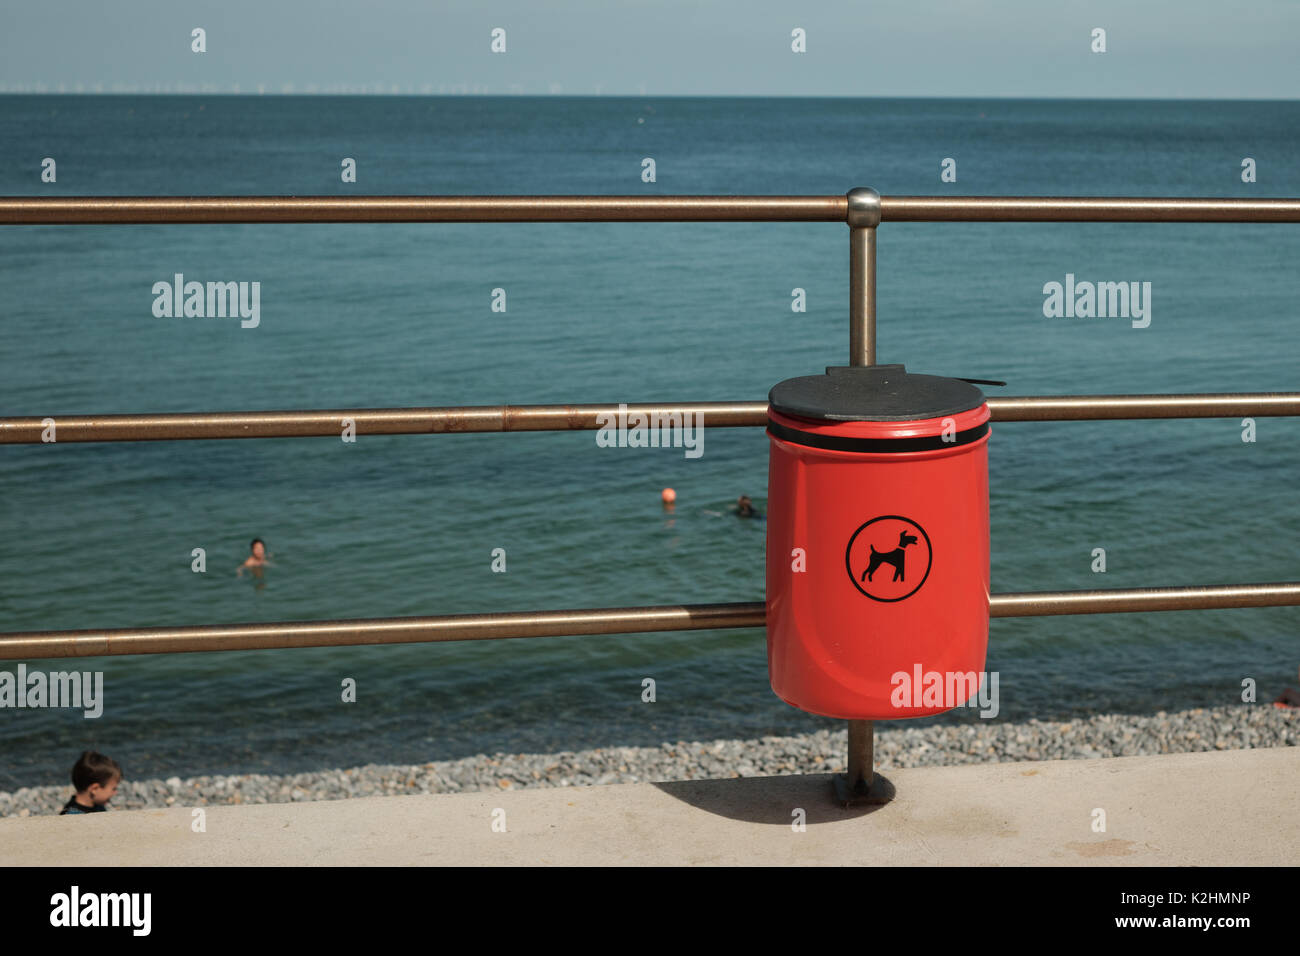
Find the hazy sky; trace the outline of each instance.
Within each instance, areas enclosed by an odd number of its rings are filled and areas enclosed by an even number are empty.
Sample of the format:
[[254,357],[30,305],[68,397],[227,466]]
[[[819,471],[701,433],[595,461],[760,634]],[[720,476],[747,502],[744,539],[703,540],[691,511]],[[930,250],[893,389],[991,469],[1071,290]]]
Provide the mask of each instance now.
[[[1300,93],[1300,0],[855,0],[510,0],[375,0],[300,2],[281,0],[46,0],[42,3],[7,0],[0,21],[0,88],[10,92],[102,91],[337,92],[718,95],[1189,97],[1296,98]],[[806,30],[807,53],[791,52],[791,30]],[[191,30],[205,29],[207,52],[191,52]],[[506,30],[506,53],[491,53],[491,31]],[[1092,30],[1106,30],[1106,53],[1092,53]]]

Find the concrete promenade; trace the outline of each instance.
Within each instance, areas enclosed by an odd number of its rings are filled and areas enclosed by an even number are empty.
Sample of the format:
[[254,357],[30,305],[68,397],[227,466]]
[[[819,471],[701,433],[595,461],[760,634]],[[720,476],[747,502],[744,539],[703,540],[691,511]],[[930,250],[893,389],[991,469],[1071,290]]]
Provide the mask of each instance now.
[[[1300,857],[1300,747],[1155,756],[917,768],[883,772],[897,790],[894,801],[880,808],[839,809],[830,802],[830,775],[814,775],[369,798],[289,804],[205,807],[206,833],[192,832],[192,809],[117,811],[87,817],[0,818],[0,866],[207,865],[1026,865],[1291,865]],[[1105,833],[1092,829],[1097,809],[1105,812]],[[791,828],[800,808],[807,816],[803,832]]]

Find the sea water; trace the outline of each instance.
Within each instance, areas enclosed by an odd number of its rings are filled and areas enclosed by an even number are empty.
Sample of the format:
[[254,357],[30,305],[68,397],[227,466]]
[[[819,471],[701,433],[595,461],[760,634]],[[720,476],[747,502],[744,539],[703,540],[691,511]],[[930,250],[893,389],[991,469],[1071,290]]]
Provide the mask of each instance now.
[[[0,231],[0,416],[537,403],[763,401],[774,382],[847,362],[847,229],[841,224],[340,224],[3,227]],[[763,600],[764,527],[726,512],[741,493],[765,510],[767,440],[761,428],[707,429],[706,452],[604,445],[582,432],[0,446],[0,629],[10,631],[290,621]],[[0,96],[0,195],[837,194],[867,184],[884,195],[1300,196],[1300,103],[1275,102],[439,97]],[[762,629],[25,662],[31,669],[103,671],[103,715],[67,709],[0,710],[0,787],[62,782],[82,748],[107,751],[134,777],[305,770],[372,762],[418,762],[496,750],[538,751],[787,733],[835,725],[783,705],[768,688]],[[1259,224],[884,224],[879,232],[879,359],[922,372],[1008,381],[990,396],[1300,390],[1300,226]],[[990,450],[994,592],[1300,580],[1300,421],[1260,417],[1251,443],[1239,419],[994,424]],[[1000,673],[999,721],[1235,704],[1248,677],[1267,700],[1296,675],[1295,608],[993,620],[987,669]],[[1147,284],[1148,321],[1044,314],[1047,284],[1078,281]],[[155,283],[259,283],[259,323],[230,314],[155,315]],[[273,562],[260,579],[234,573],[254,537],[264,538]],[[677,490],[676,513],[663,513],[661,488]],[[1257,161],[1257,182],[1241,181],[1244,158]],[[56,182],[42,182],[42,159],[56,160]],[[342,182],[343,160],[355,159],[356,183]],[[942,182],[943,159],[955,159],[956,182]],[[936,720],[979,720],[967,707]]]

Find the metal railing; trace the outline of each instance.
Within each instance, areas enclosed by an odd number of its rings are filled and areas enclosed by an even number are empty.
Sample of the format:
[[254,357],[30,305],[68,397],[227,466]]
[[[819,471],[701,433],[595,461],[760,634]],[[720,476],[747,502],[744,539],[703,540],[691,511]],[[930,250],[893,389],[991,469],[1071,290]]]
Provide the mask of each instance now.
[[1300,199],[1266,199],[1170,198],[878,196],[873,190],[859,189],[842,196],[514,196],[204,197],[0,197],[0,224],[169,224],[349,222],[393,223],[706,221],[711,222],[849,222],[851,207],[861,217],[863,201],[870,207],[878,202],[879,221],[916,222],[1227,222],[1248,223],[1300,221]]
[[[487,196],[249,197],[130,197],[0,198],[0,225],[67,224],[605,222],[844,222],[850,230],[850,365],[874,365],[876,346],[876,233],[881,222],[1151,222],[1300,223],[1300,199],[1226,199],[883,196],[860,187],[842,196]],[[192,627],[0,633],[0,659],[62,657],[518,638],[764,626],[762,602]],[[58,442],[129,441],[338,436],[342,419],[352,419],[358,434],[432,434],[595,429],[619,407],[589,404],[19,417],[0,418],[0,444],[40,444],[47,418],[56,420]],[[1277,393],[996,397],[988,399],[992,421],[1044,421],[1300,415],[1300,392]],[[992,594],[989,615],[999,617],[1300,605],[1300,583]],[[767,405],[763,401],[624,405],[625,411],[661,415],[702,413],[713,427],[765,426]],[[863,795],[871,783],[872,723],[851,721],[848,788]]]
[[[619,405],[525,405],[114,415],[57,416],[58,442],[197,440],[288,437],[337,437],[344,418],[353,421],[358,434],[382,435],[597,430],[620,413]],[[1272,393],[989,397],[992,422],[1293,416],[1300,415],[1300,392]],[[712,427],[766,426],[767,402],[714,402],[670,404],[626,403],[621,408],[626,415],[644,414],[646,421],[667,420],[674,416],[699,415]],[[41,444],[46,419],[35,417],[0,418],[0,444]]]
[[[491,613],[317,622],[300,622],[99,630],[12,632],[0,635],[0,659],[73,657],[406,643],[419,643],[762,627],[765,623],[765,604],[758,602]],[[1300,605],[1300,583],[1259,584],[991,594],[989,608],[991,618]]]

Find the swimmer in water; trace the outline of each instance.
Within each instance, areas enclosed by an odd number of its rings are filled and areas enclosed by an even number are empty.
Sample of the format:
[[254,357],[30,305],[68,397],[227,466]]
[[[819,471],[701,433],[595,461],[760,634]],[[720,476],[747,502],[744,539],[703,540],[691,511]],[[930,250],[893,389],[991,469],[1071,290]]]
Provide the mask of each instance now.
[[755,518],[762,517],[761,513],[753,507],[751,498],[747,495],[742,495],[738,498],[736,512],[739,517],[746,518]]
[[1286,687],[1274,702],[1274,706],[1278,708],[1300,708],[1300,691],[1295,688]]
[[254,575],[260,576],[260,568],[271,564],[267,559],[264,542],[259,538],[254,538],[250,544],[250,555],[237,570],[237,576],[242,577],[243,568],[252,568]]

